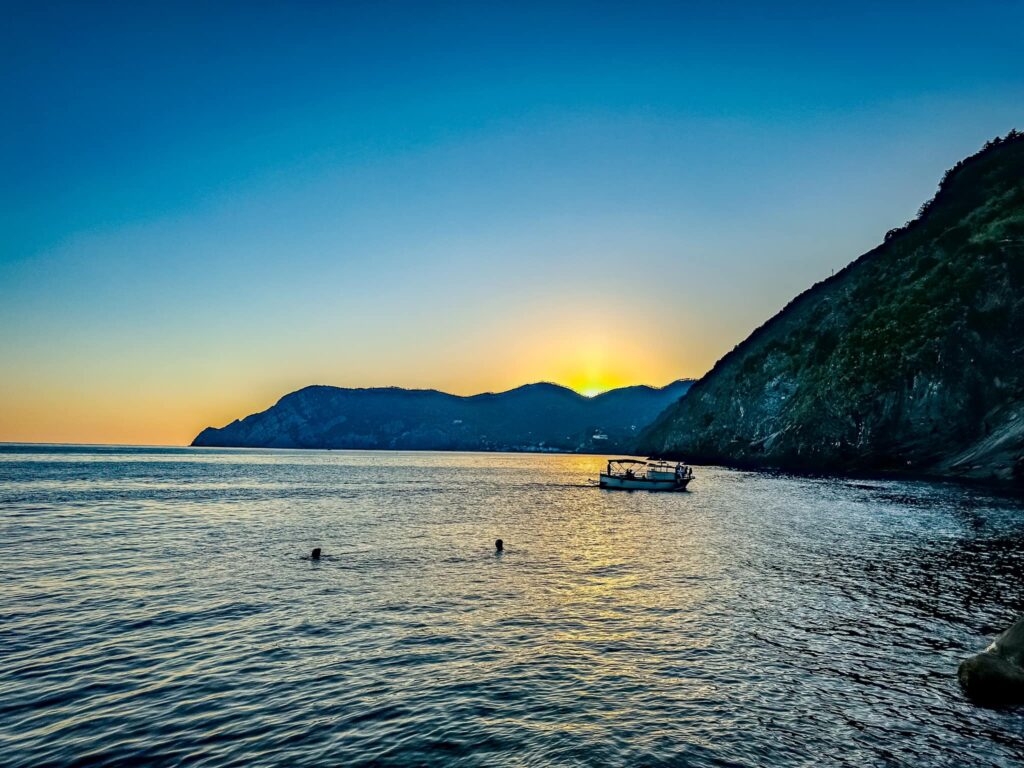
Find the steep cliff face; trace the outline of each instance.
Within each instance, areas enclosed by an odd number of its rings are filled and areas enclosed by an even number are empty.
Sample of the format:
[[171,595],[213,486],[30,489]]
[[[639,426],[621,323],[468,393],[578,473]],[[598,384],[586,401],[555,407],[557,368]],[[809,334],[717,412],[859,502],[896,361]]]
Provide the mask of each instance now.
[[409,390],[398,388],[348,389],[313,385],[287,395],[271,408],[220,428],[207,428],[194,439],[194,446],[221,447],[337,448],[375,449],[620,451],[630,449],[642,429],[689,388],[691,381],[680,380],[663,388],[629,387],[587,398],[565,387],[544,383],[528,385],[504,392],[462,397],[433,390]]
[[696,461],[815,470],[865,471],[892,470],[1024,482],[1024,138],[1014,132],[949,170],[933,200],[923,206],[918,219],[886,235],[885,242],[831,278],[806,291],[722,359],[677,405],[671,407],[643,434],[639,446],[654,454],[683,455]]

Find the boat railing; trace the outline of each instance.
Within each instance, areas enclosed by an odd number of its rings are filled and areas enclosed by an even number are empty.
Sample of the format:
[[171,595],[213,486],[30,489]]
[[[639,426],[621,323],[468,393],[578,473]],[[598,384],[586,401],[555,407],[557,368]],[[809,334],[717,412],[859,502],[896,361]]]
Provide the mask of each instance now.
[[688,478],[692,476],[692,468],[681,462],[671,462],[662,460],[649,462],[627,459],[621,460],[609,460],[606,472],[609,476],[627,478],[629,479],[647,477],[653,472],[664,474],[673,474],[678,477]]

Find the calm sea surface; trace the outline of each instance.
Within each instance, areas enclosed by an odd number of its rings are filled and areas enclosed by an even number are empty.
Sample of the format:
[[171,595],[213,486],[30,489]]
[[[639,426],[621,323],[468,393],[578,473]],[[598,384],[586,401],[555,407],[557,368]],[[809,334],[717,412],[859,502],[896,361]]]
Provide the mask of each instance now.
[[[0,762],[4,765],[683,765],[1019,765],[1024,758],[1024,710],[983,710],[966,703],[955,682],[956,665],[1024,612],[1024,504],[991,491],[920,482],[819,480],[700,467],[689,494],[608,493],[585,486],[603,463],[599,456],[329,452],[0,446]],[[302,559],[314,545],[324,548],[324,561]],[[493,553],[498,536],[507,543],[503,557]]]

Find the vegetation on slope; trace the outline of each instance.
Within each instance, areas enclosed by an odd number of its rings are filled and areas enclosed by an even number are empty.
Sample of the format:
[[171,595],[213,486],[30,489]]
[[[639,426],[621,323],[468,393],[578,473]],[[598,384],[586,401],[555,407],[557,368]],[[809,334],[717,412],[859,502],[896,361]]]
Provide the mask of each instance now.
[[642,445],[655,454],[685,454],[697,460],[821,469],[900,469],[1007,479],[1024,477],[1024,366],[1024,137],[1013,131],[947,172],[935,197],[923,206],[917,219],[886,235],[885,242],[833,277],[805,292],[723,359],[675,407],[668,409],[642,437]]

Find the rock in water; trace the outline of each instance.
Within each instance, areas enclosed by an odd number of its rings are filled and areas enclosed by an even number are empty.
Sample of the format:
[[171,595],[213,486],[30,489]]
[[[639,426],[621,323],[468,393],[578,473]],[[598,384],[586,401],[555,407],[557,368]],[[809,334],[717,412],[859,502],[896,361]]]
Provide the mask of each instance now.
[[994,705],[1024,703],[1024,627],[1024,617],[1003,633],[983,652],[962,662],[958,670],[958,679],[966,694],[978,703]]

